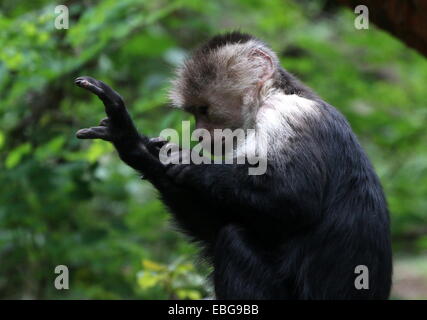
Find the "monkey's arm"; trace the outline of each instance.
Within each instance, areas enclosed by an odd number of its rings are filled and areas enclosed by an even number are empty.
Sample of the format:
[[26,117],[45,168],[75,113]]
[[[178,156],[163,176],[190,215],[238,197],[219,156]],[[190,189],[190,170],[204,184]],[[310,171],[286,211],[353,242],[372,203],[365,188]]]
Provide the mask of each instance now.
[[76,135],[80,139],[102,139],[113,143],[121,159],[127,164],[140,172],[159,190],[164,201],[171,210],[181,225],[186,231],[199,240],[212,240],[221,224],[220,219],[212,214],[213,220],[199,214],[200,209],[203,205],[198,197],[190,190],[176,185],[166,174],[166,168],[160,161],[158,155],[159,149],[165,142],[157,138],[151,139],[143,135],[139,134],[130,116],[120,95],[103,82],[89,77],[80,77],[75,80],[75,84],[95,94],[103,101],[108,118],[102,120],[99,126],[79,130]]
[[[297,223],[301,221],[305,224],[320,218],[321,200],[322,193],[320,184],[323,179],[318,177],[319,173],[314,169],[311,173],[308,165],[305,172],[294,169],[280,172],[267,170],[267,174],[256,176],[248,174],[248,165],[228,164],[217,165],[213,164],[189,165],[172,165],[167,171],[167,174],[177,185],[194,190],[212,206],[220,208],[228,208],[233,207],[248,209],[239,211],[263,213],[275,219],[284,220]],[[304,161],[300,164],[304,167]]]

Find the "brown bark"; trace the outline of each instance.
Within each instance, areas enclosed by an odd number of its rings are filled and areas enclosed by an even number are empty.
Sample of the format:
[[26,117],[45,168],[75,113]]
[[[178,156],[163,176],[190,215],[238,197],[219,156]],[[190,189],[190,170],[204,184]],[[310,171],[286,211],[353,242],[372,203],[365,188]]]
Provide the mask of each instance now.
[[353,10],[358,5],[366,5],[369,10],[369,20],[381,28],[387,31],[404,42],[409,46],[417,50],[422,54],[427,56],[427,0],[337,0],[338,2],[347,6]]

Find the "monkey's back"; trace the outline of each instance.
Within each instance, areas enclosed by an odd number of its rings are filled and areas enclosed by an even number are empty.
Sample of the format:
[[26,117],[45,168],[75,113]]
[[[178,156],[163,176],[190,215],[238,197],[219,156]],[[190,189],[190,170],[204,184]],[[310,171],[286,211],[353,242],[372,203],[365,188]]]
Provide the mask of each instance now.
[[[291,240],[289,245],[285,245],[284,260],[288,254],[300,262],[295,269],[295,289],[296,297],[301,299],[387,299],[390,293],[392,269],[392,256],[390,236],[389,217],[386,200],[379,180],[370,162],[345,118],[334,107],[320,101],[323,116],[320,123],[314,124],[315,140],[321,152],[325,171],[325,177],[319,219],[305,230],[304,234],[298,234],[298,241]],[[364,271],[363,288],[357,289],[360,269]]]

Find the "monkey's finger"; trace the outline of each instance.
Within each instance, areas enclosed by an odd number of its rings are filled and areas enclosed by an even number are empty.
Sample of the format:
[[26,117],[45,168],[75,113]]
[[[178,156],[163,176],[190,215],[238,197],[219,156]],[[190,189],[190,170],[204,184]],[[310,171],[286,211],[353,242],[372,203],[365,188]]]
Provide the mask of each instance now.
[[101,81],[88,76],[83,76],[79,77],[75,80],[76,85],[85,89],[95,94],[103,101],[105,108],[106,113],[110,121],[113,122],[116,127],[125,128],[127,127],[133,134],[138,134],[132,120],[126,109],[124,102],[122,98],[119,94],[106,84]]
[[151,138],[146,145],[147,148],[150,153],[156,157],[160,157],[159,153],[163,147],[169,148],[169,146],[167,146],[169,143],[170,142],[161,137],[157,137],[155,138]]
[[99,124],[99,126],[103,126],[106,127],[108,126],[110,122],[109,118],[105,118],[101,120]]
[[76,136],[77,138],[82,139],[101,139],[109,141],[111,141],[111,136],[109,131],[107,127],[99,126],[98,127],[94,127],[82,129],[78,131],[77,130]]
[[95,94],[103,101],[106,108],[107,113],[117,111],[124,111],[125,107],[122,97],[118,93],[105,83],[101,81],[88,76],[82,76],[75,79],[76,85],[85,89],[86,89]]
[[165,139],[161,137],[154,137],[156,138],[151,138],[147,144],[147,148],[151,151],[154,152],[158,152],[162,147],[168,143],[168,140]]
[[150,139],[151,144],[152,143],[164,145],[164,144],[168,143],[168,140],[164,138],[159,136],[160,137],[155,137]]
[[96,84],[97,80],[90,77],[84,76],[83,77],[79,77],[75,79],[75,84],[80,87],[86,89],[100,97],[104,95],[104,92],[99,84]]

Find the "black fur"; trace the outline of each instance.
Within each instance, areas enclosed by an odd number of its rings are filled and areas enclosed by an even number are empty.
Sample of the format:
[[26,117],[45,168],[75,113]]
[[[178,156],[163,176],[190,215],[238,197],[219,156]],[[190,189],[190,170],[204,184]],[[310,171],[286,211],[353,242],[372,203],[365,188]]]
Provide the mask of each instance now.
[[231,44],[241,43],[245,43],[256,38],[246,33],[242,33],[238,31],[228,33],[222,34],[213,37],[207,42],[199,48],[197,52],[204,54],[209,51],[218,49],[219,48]]
[[[113,90],[101,82],[87,77],[79,78],[77,84],[97,94],[104,102],[109,119],[99,137],[113,142],[122,160],[143,174],[160,192],[162,198],[184,231],[203,246],[205,255],[212,261],[216,297],[220,299],[387,299],[390,291],[392,267],[388,209],[379,180],[346,120],[336,109],[319,99],[296,79],[283,70],[277,85],[285,91],[314,99],[322,109],[321,121],[312,120],[296,140],[288,142],[298,151],[291,161],[269,160],[266,174],[259,176],[249,176],[247,165],[173,165],[166,167],[158,161],[158,149],[164,142],[149,139],[137,133],[121,100],[111,94]],[[354,283],[357,276],[354,272],[356,265],[366,265],[369,269],[369,289],[356,290]],[[224,38],[214,38],[207,46],[211,48],[228,41],[236,41],[240,37],[233,34]],[[81,138],[96,138],[97,130],[85,129],[77,134]],[[92,88],[93,84],[101,90]]]

